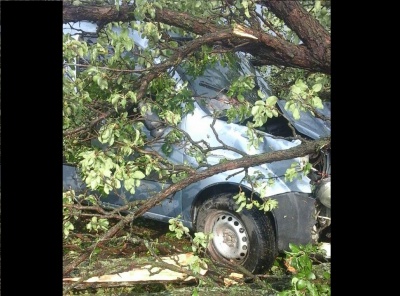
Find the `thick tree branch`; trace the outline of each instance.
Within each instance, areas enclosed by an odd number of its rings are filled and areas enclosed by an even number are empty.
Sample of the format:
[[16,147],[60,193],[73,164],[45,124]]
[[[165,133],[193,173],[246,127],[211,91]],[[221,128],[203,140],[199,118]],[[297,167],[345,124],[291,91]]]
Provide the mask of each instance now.
[[[247,28],[247,33],[258,37],[258,40],[253,40],[246,38],[241,38],[233,35],[227,40],[222,40],[222,45],[226,47],[247,52],[253,55],[257,61],[255,65],[259,66],[264,65],[279,65],[307,69],[314,72],[319,72],[330,74],[330,37],[319,23],[315,21],[308,21],[307,24],[301,27],[296,27],[293,23],[296,19],[300,24],[303,20],[307,14],[307,20],[313,19],[305,10],[301,10],[301,14],[296,18],[290,15],[285,15],[285,13],[290,13],[294,8],[289,5],[282,8],[273,1],[263,1],[265,5],[270,4],[280,13],[280,17],[286,22],[286,18],[289,18],[290,24],[294,29],[306,42],[309,47],[302,45],[295,45],[283,39],[262,32]],[[121,6],[118,12],[114,6],[72,6],[71,4],[64,2],[63,18],[64,23],[69,22],[88,21],[102,24],[115,21],[121,21],[126,22],[135,20],[133,13],[136,7],[132,6]],[[184,13],[173,11],[165,8],[161,10],[156,8],[154,21],[156,21],[181,28],[199,35],[203,35],[211,33],[223,32],[232,28],[229,26],[223,26],[215,24],[212,20],[207,18],[203,19],[193,16],[188,13]],[[311,35],[314,31],[318,33],[316,39],[312,39]],[[312,31],[306,32],[306,28],[310,30],[307,25],[313,25]],[[316,54],[312,51],[318,49],[321,53]],[[323,56],[323,52],[326,52],[328,59]],[[293,1],[275,1],[284,3]],[[244,42],[248,45],[240,47]]]
[[111,238],[126,225],[142,215],[151,208],[173,194],[193,183],[222,172],[240,168],[246,168],[264,163],[270,163],[276,161],[294,158],[308,155],[330,144],[330,138],[307,142],[285,150],[275,151],[263,154],[243,157],[234,161],[218,164],[213,166],[206,170],[199,172],[193,174],[187,178],[179,182],[172,185],[144,202],[142,206],[136,211],[126,216],[126,219],[121,220],[104,234],[100,240],[89,247],[86,252],[75,259],[63,269],[64,276],[68,275],[73,269],[85,260],[86,260],[94,248],[101,246],[105,241]]
[[134,219],[142,215],[147,211],[159,203],[167,197],[186,187],[191,184],[222,172],[242,168],[247,168],[265,163],[271,163],[277,161],[290,159],[305,156],[320,150],[323,147],[330,145],[330,139],[322,139],[322,140],[307,142],[289,149],[270,152],[257,155],[246,156],[236,160],[212,166],[208,169],[192,175],[178,183],[172,185],[153,197],[147,200],[143,204],[134,214]]
[[314,56],[314,58],[322,64],[325,68],[330,69],[331,61],[331,38],[329,33],[322,26],[317,19],[307,12],[299,2],[295,1],[267,0],[263,0],[262,3],[267,7],[279,18],[285,21],[286,25],[297,34],[304,44]]

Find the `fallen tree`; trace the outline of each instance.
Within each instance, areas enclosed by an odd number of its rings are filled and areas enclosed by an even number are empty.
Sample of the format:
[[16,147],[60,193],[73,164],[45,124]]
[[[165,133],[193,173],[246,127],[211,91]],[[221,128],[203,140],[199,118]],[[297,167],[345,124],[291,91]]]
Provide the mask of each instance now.
[[[118,126],[126,126],[126,116],[142,101],[155,92],[155,86],[158,82],[161,86],[157,92],[169,90],[165,73],[180,64],[183,60],[194,59],[195,63],[201,64],[207,55],[198,50],[204,46],[213,48],[209,55],[240,51],[251,55],[252,63],[260,67],[274,65],[279,70],[275,74],[286,86],[275,91],[289,98],[292,94],[290,88],[297,78],[310,79],[310,88],[321,77],[329,77],[331,57],[329,26],[323,13],[330,5],[328,1],[314,3],[291,1],[256,1],[249,3],[245,1],[227,1],[212,1],[203,7],[195,1],[181,1],[181,5],[174,6],[171,1],[138,1],[134,4],[123,1],[120,6],[111,5],[107,2],[82,1],[77,5],[76,1],[64,1],[64,23],[86,21],[95,23],[98,27],[97,34],[107,29],[108,24],[134,27],[137,21],[142,22],[138,27],[155,45],[153,50],[158,50],[158,55],[164,57],[160,63],[153,63],[155,56],[145,52],[141,57],[145,67],[139,71],[121,59],[116,59],[104,66],[89,63],[81,66],[89,72],[93,65],[100,74],[91,74],[81,81],[65,81],[64,110],[64,155],[68,161],[77,164],[83,159],[77,156],[84,151],[89,151],[88,141],[99,136],[98,125],[105,120],[111,120]],[[187,177],[165,189],[144,202],[130,214],[122,216],[118,213],[132,207],[131,203],[113,212],[120,221],[111,227],[95,242],[74,260],[64,267],[63,273],[66,277],[71,271],[88,258],[95,248],[99,247],[125,226],[174,193],[195,182],[224,171],[241,168],[245,171],[252,166],[313,154],[330,146],[330,138],[313,141],[302,138],[293,131],[293,139],[301,139],[302,143],[290,149],[255,155],[243,155],[238,159],[208,167],[202,171],[192,167],[178,167],[165,163],[162,156],[148,153],[138,145],[133,151],[150,157],[155,169],[160,164],[172,171],[186,173]],[[67,66],[73,66],[72,58],[84,58],[85,54],[94,55],[98,53],[82,44],[66,42],[64,50],[66,54]],[[177,44],[168,37],[167,31],[172,29],[191,36],[187,41]],[[122,48],[130,48],[129,41],[109,36],[116,51],[120,42]],[[165,109],[170,107],[171,93],[158,103]],[[309,109],[314,110],[312,99],[302,101]],[[101,212],[102,217],[110,217],[110,213]],[[75,89],[79,89],[81,96],[76,96]],[[329,93],[329,83],[323,89]],[[102,48],[98,47],[98,52],[107,52]],[[281,72],[290,74],[286,79]],[[260,5],[261,10],[255,8],[255,4]],[[71,52],[76,52],[75,56],[68,56]],[[182,110],[170,110],[176,114]],[[132,123],[140,119],[133,117]],[[321,73],[325,76],[312,75]],[[203,154],[210,150],[204,149]],[[128,91],[134,90],[134,95]],[[129,89],[123,85],[129,85]]]

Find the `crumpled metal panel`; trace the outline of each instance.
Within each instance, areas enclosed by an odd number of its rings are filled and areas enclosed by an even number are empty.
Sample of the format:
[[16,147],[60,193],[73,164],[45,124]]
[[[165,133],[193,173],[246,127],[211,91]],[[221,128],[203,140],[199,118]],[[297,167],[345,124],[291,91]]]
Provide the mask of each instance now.
[[289,250],[289,243],[298,244],[296,245],[311,243],[312,237],[312,229],[316,222],[315,217],[315,199],[308,195],[295,192],[292,192],[272,197],[277,200],[279,204],[278,208],[272,211],[275,219],[277,236],[278,248],[280,250]]

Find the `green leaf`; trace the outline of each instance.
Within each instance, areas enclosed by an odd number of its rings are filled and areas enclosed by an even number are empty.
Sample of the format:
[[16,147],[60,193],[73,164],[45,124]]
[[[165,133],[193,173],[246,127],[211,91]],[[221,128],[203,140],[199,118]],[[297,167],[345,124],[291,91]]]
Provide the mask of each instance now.
[[96,83],[98,83],[99,78],[100,80],[100,75],[97,74],[93,76],[93,81]]
[[291,87],[291,91],[295,94],[300,94],[302,92],[300,87],[296,86],[298,85],[294,85]]
[[126,97],[130,98],[135,104],[137,102],[136,97],[136,93],[132,92],[133,91],[128,91],[126,95]]
[[98,68],[94,66],[90,66],[87,71],[89,75],[90,74],[91,75],[95,73],[98,73]]
[[319,97],[315,96],[312,99],[312,105],[316,108],[322,109],[324,108],[322,102],[322,101]]
[[70,230],[74,230],[74,226],[73,225],[70,221],[66,221],[64,224],[64,235],[67,237],[69,234]]
[[270,106],[274,106],[276,103],[278,99],[276,96],[271,96],[269,97],[268,97],[266,101],[266,105]]
[[104,185],[104,189],[103,189],[106,194],[108,195],[109,193],[112,189],[112,187],[110,185],[106,184]]
[[297,289],[302,290],[306,288],[307,286],[307,281],[306,281],[302,279],[300,279],[296,284]]
[[115,106],[116,106],[118,102],[121,97],[121,95],[117,94],[112,94],[111,97],[111,103]]
[[133,46],[133,44],[132,40],[128,37],[128,38],[122,40],[123,46],[124,46],[126,51],[128,51],[128,52],[132,50]]
[[104,78],[99,78],[97,82],[100,88],[101,89],[103,90],[108,88],[108,84],[107,80],[103,79]]
[[239,208],[235,211],[239,213],[241,210],[242,212],[242,210],[246,204],[247,203],[242,202],[244,203],[241,203],[239,207]]
[[317,13],[321,8],[321,1],[318,0],[315,2],[314,9]]
[[121,103],[120,101],[121,106],[125,108],[127,101],[126,103],[126,98],[124,98],[126,97],[122,98]]
[[135,171],[135,172],[131,174],[131,177],[135,179],[142,179],[146,176],[145,175],[143,172],[139,171]]
[[296,245],[295,244],[289,243],[289,248],[290,248],[292,252],[296,253],[300,252],[300,248]]
[[266,96],[265,92],[264,94],[260,89],[257,91],[258,96],[262,99],[264,99]]
[[137,145],[140,138],[140,131],[137,129],[135,129],[135,137],[133,141],[134,144]]
[[295,83],[295,87],[296,85],[301,91],[305,91],[308,87],[307,86],[303,81],[302,79],[298,79]]
[[89,184],[91,189],[93,190],[97,188],[95,187],[97,187],[99,183],[99,179],[97,178],[95,178],[91,180],[90,184]]
[[156,18],[155,17],[155,9],[149,9],[148,12],[149,12],[152,19]]
[[322,84],[320,83],[316,83],[318,84],[314,84],[312,88],[313,91],[315,92],[319,92],[322,88]]
[[162,9],[162,5],[156,1],[157,2],[153,2],[153,5],[158,8],[161,9]]
[[[312,280],[316,279],[316,277],[314,273],[312,272],[308,272],[307,275],[307,279]],[[307,257],[307,258],[309,261],[311,260]]]
[[301,119],[300,118],[300,112],[298,108],[297,108],[293,110],[293,116],[295,120]]
[[258,114],[260,112],[261,108],[260,106],[253,106],[251,112],[252,115],[254,116]]
[[192,296],[199,296],[198,290],[197,287],[195,287],[192,292]]
[[103,230],[107,230],[107,229],[109,225],[109,223],[107,219],[99,219],[98,223],[99,225]]

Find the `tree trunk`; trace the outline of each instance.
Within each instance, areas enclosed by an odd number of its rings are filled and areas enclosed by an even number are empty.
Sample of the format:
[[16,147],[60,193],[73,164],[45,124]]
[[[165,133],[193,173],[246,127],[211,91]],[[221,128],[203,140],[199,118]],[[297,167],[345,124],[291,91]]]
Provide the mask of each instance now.
[[[330,74],[331,56],[331,43],[329,33],[306,11],[295,1],[273,1],[269,0],[261,2],[268,7],[294,31],[304,43],[303,45],[296,45],[281,38],[260,32],[258,26],[247,27],[247,33],[257,37],[257,41],[244,37],[233,37],[227,40],[221,40],[220,44],[230,49],[245,51],[253,55],[255,59],[254,64],[258,66],[265,65],[277,65],[307,69],[313,72],[318,72]],[[117,10],[115,6],[106,6],[85,5],[75,6],[64,0],[63,23],[70,22],[87,21],[103,25],[110,22],[118,21],[127,22],[135,20],[133,13],[136,5],[123,5]],[[230,25],[223,26],[214,23],[212,19],[195,17],[187,13],[177,12],[165,8],[155,10],[155,16],[152,21],[165,23],[169,25],[176,26],[199,35],[224,31],[231,29]]]

